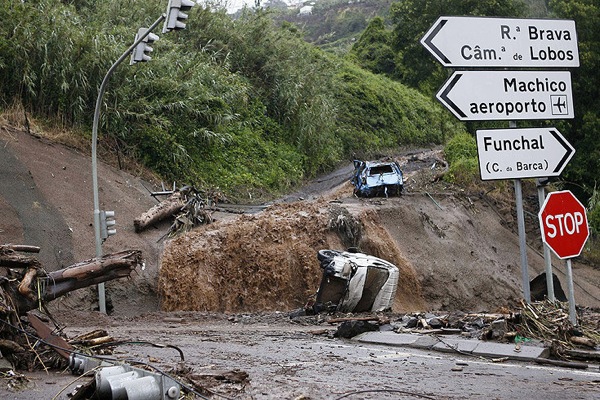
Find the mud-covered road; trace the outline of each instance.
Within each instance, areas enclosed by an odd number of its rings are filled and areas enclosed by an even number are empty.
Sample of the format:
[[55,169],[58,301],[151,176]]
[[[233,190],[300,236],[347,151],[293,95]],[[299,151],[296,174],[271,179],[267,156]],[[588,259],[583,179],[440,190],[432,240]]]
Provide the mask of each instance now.
[[[332,338],[337,326],[318,321],[315,317],[304,317],[293,321],[284,313],[219,315],[202,313],[154,313],[133,319],[98,317],[98,321],[105,321],[110,334],[121,340],[139,340],[176,346],[184,354],[185,362],[181,362],[180,353],[174,349],[131,344],[119,346],[111,357],[141,361],[175,376],[189,376],[207,390],[194,387],[204,397],[214,399],[245,399],[251,400],[299,399],[332,400],[343,399],[503,399],[520,400],[543,399],[595,399],[600,391],[600,373],[599,369],[578,370],[552,367],[517,361],[492,362],[488,359],[465,356],[457,353],[443,353],[388,346],[363,344],[352,340]],[[69,385],[75,377],[66,372],[53,371],[46,375],[42,373],[26,374],[30,380],[28,390],[13,394],[0,387],[0,396],[4,399],[50,399],[67,387],[56,399],[68,399],[67,395],[75,386],[90,379],[86,378]],[[91,331],[88,324],[77,324],[77,315],[73,315],[66,332],[71,336]],[[247,379],[228,379],[223,377],[244,377],[247,373]],[[180,378],[189,385],[192,381]]]

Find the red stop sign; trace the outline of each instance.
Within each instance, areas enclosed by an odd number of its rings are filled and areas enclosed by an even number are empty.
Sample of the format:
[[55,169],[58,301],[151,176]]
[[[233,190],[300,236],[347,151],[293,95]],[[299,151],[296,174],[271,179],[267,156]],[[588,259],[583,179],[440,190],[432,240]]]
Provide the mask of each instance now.
[[589,231],[585,207],[581,203],[570,191],[560,191],[550,193],[545,200],[539,213],[540,226],[543,240],[554,252],[561,259],[576,257],[580,254],[589,235]]

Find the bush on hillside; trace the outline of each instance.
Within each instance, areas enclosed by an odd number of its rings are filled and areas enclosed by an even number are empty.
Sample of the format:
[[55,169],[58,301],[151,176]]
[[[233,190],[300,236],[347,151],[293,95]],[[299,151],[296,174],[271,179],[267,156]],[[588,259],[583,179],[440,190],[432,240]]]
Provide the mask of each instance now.
[[456,135],[449,140],[445,147],[445,157],[449,164],[449,169],[444,179],[450,182],[469,187],[477,183],[480,179],[479,175],[477,147],[475,139],[469,133],[463,132]]

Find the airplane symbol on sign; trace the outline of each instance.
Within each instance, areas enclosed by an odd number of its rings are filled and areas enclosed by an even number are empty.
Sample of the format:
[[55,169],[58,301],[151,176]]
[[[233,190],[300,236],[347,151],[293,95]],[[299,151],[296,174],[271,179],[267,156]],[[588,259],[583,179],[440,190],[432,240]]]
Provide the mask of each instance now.
[[568,114],[568,109],[567,105],[566,96],[564,95],[553,95],[552,97],[551,95],[552,113],[554,115],[564,115]]

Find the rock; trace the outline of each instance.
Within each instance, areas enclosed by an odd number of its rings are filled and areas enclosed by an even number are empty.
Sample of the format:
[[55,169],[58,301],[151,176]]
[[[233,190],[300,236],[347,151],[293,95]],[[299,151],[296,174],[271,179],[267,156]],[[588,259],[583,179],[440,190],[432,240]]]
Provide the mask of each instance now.
[[415,317],[411,317],[407,322],[406,321],[405,328],[411,329],[416,327],[418,323],[419,319]]
[[427,319],[427,322],[432,329],[439,329],[443,327],[444,327],[444,325],[440,319],[436,317],[435,317]]
[[365,332],[378,331],[380,327],[376,324],[365,321],[359,321],[346,321],[340,324],[337,330],[334,334],[334,337],[351,338]]

